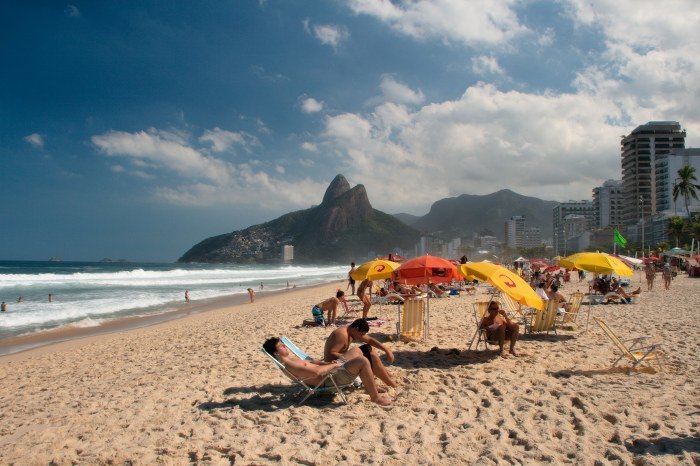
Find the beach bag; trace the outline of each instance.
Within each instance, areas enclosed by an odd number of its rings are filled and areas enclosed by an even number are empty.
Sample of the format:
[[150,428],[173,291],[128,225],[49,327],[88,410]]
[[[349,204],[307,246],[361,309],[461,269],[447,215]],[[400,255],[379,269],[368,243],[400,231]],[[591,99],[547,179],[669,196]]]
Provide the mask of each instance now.
[[459,291],[455,289],[451,289],[449,293],[449,295],[454,296],[458,296],[460,295]]

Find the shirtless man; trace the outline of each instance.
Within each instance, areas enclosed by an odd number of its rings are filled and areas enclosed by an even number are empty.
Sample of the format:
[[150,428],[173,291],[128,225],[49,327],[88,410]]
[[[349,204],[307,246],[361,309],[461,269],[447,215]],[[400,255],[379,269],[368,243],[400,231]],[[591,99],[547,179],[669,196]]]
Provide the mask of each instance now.
[[360,284],[357,289],[357,295],[360,299],[363,304],[362,316],[363,320],[367,318],[368,312],[371,306],[371,300],[369,296],[369,290],[371,290],[372,283],[373,282],[365,278]]
[[[368,360],[372,372],[387,385],[391,387],[397,387],[390,374],[384,366],[377,353],[372,347],[379,349],[385,353],[390,364],[394,362],[394,356],[391,350],[373,338],[368,336],[369,327],[365,319],[357,319],[349,325],[341,327],[333,331],[328,338],[325,344],[324,351],[324,360],[328,362],[336,360],[349,361],[362,356]],[[358,347],[349,347],[354,339],[365,343]]]
[[[269,338],[263,345],[264,349],[284,365],[287,371],[311,387],[318,385],[326,374],[337,368],[334,378],[336,383],[344,385],[351,383],[359,375],[365,390],[372,401],[382,406],[391,406],[391,400],[380,396],[372,372],[369,361],[361,356],[344,362],[337,360],[331,362],[310,360],[302,360],[292,356],[291,351],[277,338]],[[325,384],[333,384],[329,379]]]
[[[312,314],[315,309],[320,309],[320,315],[327,311],[328,312],[327,325],[331,325],[335,324],[337,313],[337,308],[342,299],[344,302],[344,291],[338,290],[335,297],[328,298],[320,303],[316,304],[312,309]],[[347,312],[347,304],[345,304],[346,310]]]
[[655,265],[652,261],[648,261],[645,265],[645,274],[647,283],[648,291],[652,291],[653,287],[656,274],[656,269]]
[[504,351],[504,346],[505,340],[510,340],[510,354],[517,356],[514,348],[518,338],[519,332],[519,328],[518,324],[511,321],[504,311],[499,311],[499,302],[491,301],[488,308],[488,314],[484,317],[479,328],[485,329],[488,337],[488,341],[495,341],[499,343],[500,356],[505,356]]

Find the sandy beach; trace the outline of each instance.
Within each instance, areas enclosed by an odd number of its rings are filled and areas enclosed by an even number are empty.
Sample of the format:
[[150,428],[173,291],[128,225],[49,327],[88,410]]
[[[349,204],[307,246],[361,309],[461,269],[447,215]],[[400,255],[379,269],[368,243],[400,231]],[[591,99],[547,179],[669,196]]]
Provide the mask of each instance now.
[[[517,358],[499,358],[494,351],[464,351],[475,329],[471,303],[488,297],[482,288],[477,295],[431,300],[431,335],[426,341],[387,342],[397,358],[390,369],[401,382],[400,388],[388,392],[395,402],[389,410],[375,405],[361,389],[350,393],[347,406],[332,397],[315,397],[299,408],[293,405],[290,385],[259,350],[266,337],[284,334],[317,358],[331,329],[301,327],[312,305],[332,295],[339,283],[258,298],[255,303],[219,309],[144,328],[66,342],[0,358],[0,462],[20,464],[363,464],[534,464],[700,464],[700,393],[698,380],[700,280],[679,276],[666,292],[659,275],[653,292],[643,292],[637,305],[594,305],[591,316],[602,318],[623,338],[646,334],[661,345],[665,355],[665,370],[631,373],[611,367],[617,350],[594,322],[584,334],[585,314],[579,315],[577,329],[559,331],[559,336],[524,336],[517,348],[522,354]],[[387,319],[385,326],[371,328],[370,334],[382,342],[395,331],[396,307],[373,308],[369,313]],[[588,286],[575,280],[561,290],[566,294]],[[639,273],[633,280],[633,289],[639,285]],[[350,307],[360,308],[354,296]]]

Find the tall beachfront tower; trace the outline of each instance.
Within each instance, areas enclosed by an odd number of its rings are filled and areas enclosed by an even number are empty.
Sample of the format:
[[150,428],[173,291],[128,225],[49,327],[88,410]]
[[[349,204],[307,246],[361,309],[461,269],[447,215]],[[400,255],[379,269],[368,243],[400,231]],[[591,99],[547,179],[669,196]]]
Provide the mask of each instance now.
[[602,186],[593,189],[593,204],[595,215],[595,228],[599,229],[611,226],[616,227],[623,225],[622,218],[623,199],[622,184],[622,180],[613,180],[611,179],[604,182]]
[[522,248],[524,243],[523,243],[525,231],[525,216],[513,216],[505,222],[504,231],[505,229],[505,242],[507,247],[515,249]]
[[566,241],[580,232],[580,228],[590,229],[596,225],[595,210],[592,201],[587,200],[575,201],[571,200],[556,205],[553,209],[553,222],[554,244],[555,252],[560,253],[569,249],[566,246]]
[[622,138],[621,145],[622,191],[623,201],[622,220],[625,225],[631,225],[637,223],[642,217],[647,218],[658,211],[663,210],[666,206],[657,206],[657,197],[656,168],[659,157],[667,157],[672,150],[685,148],[685,131],[681,129],[680,124],[674,121],[651,121],[634,129],[630,134]]

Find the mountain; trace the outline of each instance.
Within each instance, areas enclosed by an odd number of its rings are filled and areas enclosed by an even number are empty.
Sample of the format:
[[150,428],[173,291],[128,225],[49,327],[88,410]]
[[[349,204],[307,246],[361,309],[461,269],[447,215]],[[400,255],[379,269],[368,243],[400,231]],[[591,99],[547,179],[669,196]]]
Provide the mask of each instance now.
[[413,225],[415,222],[421,218],[421,216],[418,216],[406,213],[396,213],[398,214],[393,214],[393,216],[405,224],[409,226]]
[[294,262],[307,262],[350,261],[363,256],[370,250],[387,252],[396,247],[411,248],[418,239],[418,232],[390,215],[372,208],[364,186],[359,184],[352,188],[343,175],[337,175],[327,189],[320,205],[304,210],[289,213],[269,222],[203,240],[185,253],[177,262],[240,263],[279,261],[282,245],[294,245]]
[[475,232],[490,230],[494,232],[497,238],[504,241],[504,224],[511,216],[520,215],[525,217],[526,227],[540,227],[543,238],[551,237],[553,233],[552,216],[553,209],[558,203],[554,201],[547,201],[532,197],[523,196],[507,189],[486,195],[470,195],[464,194],[457,197],[441,199],[432,205],[429,213],[412,223],[412,227],[424,232],[433,232],[442,231],[448,234],[468,236]]

